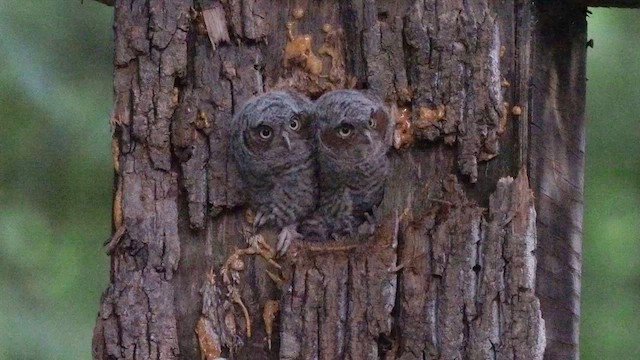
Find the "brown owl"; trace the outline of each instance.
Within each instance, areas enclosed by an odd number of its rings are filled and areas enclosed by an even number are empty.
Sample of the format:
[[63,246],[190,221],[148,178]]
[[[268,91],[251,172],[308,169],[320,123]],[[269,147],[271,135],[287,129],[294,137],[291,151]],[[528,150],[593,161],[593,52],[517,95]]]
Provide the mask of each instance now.
[[[355,234],[359,226],[372,217],[372,212],[382,201],[386,179],[391,171],[387,154],[390,148],[393,128],[390,118],[381,101],[371,96],[355,90],[337,90],[325,94],[315,102],[313,110],[314,136],[319,168],[319,206],[302,224],[299,229],[306,240],[321,241]],[[289,244],[279,244],[279,249],[286,248]]]
[[231,152],[247,191],[249,204],[256,212],[254,224],[256,228],[265,225],[272,225],[279,229],[289,226],[295,228],[295,223],[316,208],[318,190],[314,154],[313,131],[311,127],[309,115],[311,104],[307,98],[297,93],[285,91],[274,91],[252,98],[246,102],[234,117],[234,130],[231,143]]

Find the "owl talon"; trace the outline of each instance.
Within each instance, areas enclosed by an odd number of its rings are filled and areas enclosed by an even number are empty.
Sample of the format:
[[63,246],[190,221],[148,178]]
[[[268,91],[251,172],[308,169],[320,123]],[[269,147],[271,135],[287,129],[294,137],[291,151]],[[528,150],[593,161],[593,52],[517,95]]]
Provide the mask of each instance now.
[[364,236],[369,236],[374,234],[376,229],[376,216],[374,213],[373,217],[370,213],[365,213],[365,220],[358,228],[358,234]]
[[293,242],[297,241],[302,239],[302,235],[296,231],[296,225],[291,225],[284,227],[281,231],[278,236],[278,241],[276,247],[276,253],[279,258],[285,255],[288,249]]
[[258,211],[255,216],[254,218],[253,225],[256,230],[259,227],[263,217],[263,213],[259,211]]
[[261,227],[267,223],[272,217],[272,215],[265,211],[258,210],[255,217],[254,222],[254,228],[257,229]]
[[358,235],[363,236],[370,236],[374,234],[376,229],[376,225],[367,221],[363,223],[358,227]]

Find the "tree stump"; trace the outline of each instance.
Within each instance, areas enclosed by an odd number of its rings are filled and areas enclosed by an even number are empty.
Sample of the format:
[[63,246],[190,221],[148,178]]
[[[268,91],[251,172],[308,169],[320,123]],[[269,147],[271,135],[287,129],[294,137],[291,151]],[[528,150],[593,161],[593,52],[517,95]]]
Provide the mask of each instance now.
[[[583,5],[551,2],[460,0],[365,1],[167,0],[115,0],[115,101],[112,119],[114,168],[113,237],[107,247],[111,257],[111,281],[103,297],[93,340],[93,359],[543,359],[575,359],[577,352],[583,161],[586,22]],[[252,233],[244,193],[229,153],[231,118],[246,99],[265,90],[293,89],[314,98],[337,88],[369,89],[384,99],[396,123],[392,164],[376,232],[370,239],[346,239],[319,244],[296,243],[285,259],[273,258],[274,230]]]

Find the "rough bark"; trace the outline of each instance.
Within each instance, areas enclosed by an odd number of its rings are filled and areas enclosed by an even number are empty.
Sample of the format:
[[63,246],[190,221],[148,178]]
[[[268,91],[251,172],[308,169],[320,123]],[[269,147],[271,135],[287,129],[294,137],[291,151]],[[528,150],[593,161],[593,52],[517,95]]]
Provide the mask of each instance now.
[[[198,1],[184,0],[116,0],[115,5],[115,101],[112,121],[115,174],[113,237],[107,247],[112,259],[111,282],[104,295],[94,334],[94,359],[214,359],[220,357],[247,359],[527,359],[576,358],[583,158],[584,44],[584,8],[515,1],[308,1],[286,2],[259,0]],[[386,100],[397,123],[392,158],[393,168],[381,208],[380,225],[373,239],[353,239],[313,246],[296,244],[286,259],[271,259],[272,230],[251,237],[242,187],[227,151],[232,114],[249,96],[276,88],[293,88],[315,98],[327,90],[345,87],[368,88]],[[552,12],[564,14],[563,21],[552,19]]]

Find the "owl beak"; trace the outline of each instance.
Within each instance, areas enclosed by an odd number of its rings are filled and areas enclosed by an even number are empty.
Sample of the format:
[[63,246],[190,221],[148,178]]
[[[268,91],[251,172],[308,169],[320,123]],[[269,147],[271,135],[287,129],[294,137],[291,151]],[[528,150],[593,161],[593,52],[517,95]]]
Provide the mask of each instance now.
[[285,140],[288,149],[291,150],[291,142],[290,140],[287,132],[283,132],[282,135]]
[[373,141],[371,132],[368,130],[364,130],[364,134],[367,139],[368,143],[369,144],[373,144]]

